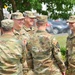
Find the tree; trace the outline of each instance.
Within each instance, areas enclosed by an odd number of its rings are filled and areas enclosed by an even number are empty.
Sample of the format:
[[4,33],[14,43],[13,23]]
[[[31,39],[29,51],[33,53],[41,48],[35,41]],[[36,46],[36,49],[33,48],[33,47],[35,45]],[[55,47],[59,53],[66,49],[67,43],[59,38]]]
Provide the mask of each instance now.
[[[51,17],[56,19],[57,18],[62,18],[66,19],[71,15],[70,11],[72,10],[73,5],[70,0],[42,0],[46,3],[48,3],[47,8],[48,6],[47,12],[48,10],[51,14],[50,18]],[[69,13],[68,14],[68,12],[69,12]]]
[[3,18],[3,13],[2,9],[3,7],[2,0],[0,0],[0,28],[1,26],[1,21]]
[[[11,4],[12,4],[13,13],[14,12],[17,10],[21,10],[19,11],[24,12],[26,10],[31,10],[32,7],[33,9],[37,10],[37,12],[45,14],[48,14],[49,11],[51,15],[49,16],[52,18],[56,18],[54,19],[61,17],[59,18],[64,17],[62,18],[67,19],[71,14],[71,12],[69,11],[71,11],[74,4],[75,4],[75,0],[3,0],[3,4],[7,3],[8,5]],[[48,4],[47,7],[48,7],[47,11],[42,11],[42,7],[41,3],[43,2]]]
[[13,10],[15,13],[16,9],[17,11],[16,4],[15,0],[9,0],[9,1],[12,5]]

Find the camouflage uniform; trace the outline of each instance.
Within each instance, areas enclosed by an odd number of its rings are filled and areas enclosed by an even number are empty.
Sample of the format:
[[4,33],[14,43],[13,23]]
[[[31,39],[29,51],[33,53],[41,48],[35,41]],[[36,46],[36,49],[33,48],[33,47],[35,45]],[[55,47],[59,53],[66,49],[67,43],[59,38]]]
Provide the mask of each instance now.
[[75,75],[75,34],[72,34],[68,36],[67,41],[67,47],[66,45],[68,52],[68,58],[67,56],[68,60],[68,67],[67,65],[68,69],[68,75]]
[[39,34],[39,30],[35,36],[32,37],[34,38],[30,38],[32,39],[28,42],[27,48],[29,52],[30,50],[30,54],[30,55],[29,55],[27,55],[29,59],[29,56],[31,55],[32,57],[30,57],[31,58],[32,58],[33,63],[32,62],[33,66],[33,70],[36,74],[34,75],[62,75],[61,72],[63,72],[65,69],[65,67],[61,57],[61,54],[60,49],[58,43],[55,39],[56,38],[54,38],[49,34],[46,32],[40,32]]
[[[4,32],[0,38],[0,75],[23,75],[23,65],[21,64],[23,64],[25,60],[24,56],[25,58],[25,50],[24,52],[25,49],[20,41],[14,38],[14,35],[9,34],[5,33]],[[13,22],[14,21],[10,20],[5,19],[7,20],[2,20],[2,28],[3,28],[7,30],[11,28],[12,28],[13,24]]]
[[15,37],[22,41],[24,40],[28,40],[30,37],[30,35],[22,28],[19,30],[14,30]]
[[[28,52],[27,55],[27,60],[28,64],[30,64],[31,61],[32,65],[32,66],[29,65],[30,68],[32,68],[32,69],[34,73],[34,75],[62,75],[62,72],[66,71],[65,70],[65,66],[63,62],[60,50],[59,45],[55,38],[51,35],[46,32],[46,31],[39,30],[35,33],[37,34],[34,34],[28,42],[27,45]],[[41,24],[43,22],[42,20]]]
[[[23,71],[22,73],[23,68],[21,63],[20,60],[21,60],[23,56],[22,53],[24,53],[23,48],[22,50],[22,46],[18,40],[17,40],[12,36],[6,35],[2,35],[0,38],[0,75],[23,75]],[[12,39],[12,37],[13,37],[13,38]]]
[[[35,33],[36,26],[28,27],[27,28],[24,24],[23,28],[27,33],[31,35]],[[26,11],[23,13],[25,17],[28,17],[32,19],[35,19],[37,17],[30,11]]]
[[[24,23],[23,28],[23,29],[28,35],[29,33],[29,37],[31,37],[36,31],[35,30],[35,26],[33,27],[34,26],[30,27],[27,27]],[[36,16],[34,16],[34,14],[30,11],[26,11],[23,13],[26,20],[28,18],[26,17],[34,19]],[[33,75],[33,72],[30,67],[29,70],[27,74],[28,75]],[[28,65],[32,66],[31,61]],[[29,38],[28,42],[30,40]],[[30,26],[29,23],[28,25]],[[28,21],[24,21],[26,22]]]
[[35,30],[32,26],[32,28],[28,28],[25,26],[23,26],[23,28],[25,31],[26,32],[30,35],[34,34]]
[[[66,65],[68,69],[68,71],[67,75],[75,75],[75,34],[72,30],[72,33],[67,37],[66,46],[67,50],[66,51],[66,58],[67,64]],[[75,16],[70,16],[69,20],[66,20],[71,23],[72,21],[72,24],[75,23]]]
[[[15,29],[14,31],[15,37],[22,41],[24,40],[28,40],[29,39],[29,35],[28,34],[23,28],[23,26],[21,29],[17,30]],[[22,13],[20,12],[14,12],[16,13],[12,13],[11,17],[13,18],[11,19],[20,19],[24,18]]]
[[22,13],[18,11],[17,11],[13,13],[12,12],[11,17],[13,19],[23,19],[24,18]]
[[[25,44],[25,46],[26,48],[26,44],[29,39],[30,39],[30,36],[22,27],[21,30],[16,31],[18,30],[14,30],[15,38],[18,38],[16,39],[23,41],[21,42]],[[24,69],[24,75],[28,75],[27,74],[29,70],[26,60],[25,58]],[[26,53],[26,49],[25,49],[25,53]],[[23,57],[26,58],[26,56]]]

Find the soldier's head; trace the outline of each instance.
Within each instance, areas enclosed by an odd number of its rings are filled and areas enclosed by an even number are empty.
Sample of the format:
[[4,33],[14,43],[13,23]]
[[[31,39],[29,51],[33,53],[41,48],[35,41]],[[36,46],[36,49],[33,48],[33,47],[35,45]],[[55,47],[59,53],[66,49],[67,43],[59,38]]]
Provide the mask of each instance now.
[[6,31],[4,32],[11,31],[13,29],[14,21],[9,19],[6,19],[1,21],[1,25],[2,31]]
[[46,26],[47,22],[47,20],[48,16],[46,15],[40,15],[38,16],[37,17],[37,22],[36,23],[37,27],[42,26]]
[[69,24],[70,29],[75,32],[75,15],[72,15],[72,17],[71,15],[67,21]]
[[37,18],[37,26],[40,25],[45,25],[47,22],[47,15],[38,15]]
[[11,18],[13,19],[14,23],[14,29],[19,29],[23,26],[24,20],[23,14],[21,12],[17,11],[17,12],[12,13]]
[[24,17],[25,26],[31,27],[34,23],[34,19],[37,17],[30,11],[25,11],[23,14],[25,18]]

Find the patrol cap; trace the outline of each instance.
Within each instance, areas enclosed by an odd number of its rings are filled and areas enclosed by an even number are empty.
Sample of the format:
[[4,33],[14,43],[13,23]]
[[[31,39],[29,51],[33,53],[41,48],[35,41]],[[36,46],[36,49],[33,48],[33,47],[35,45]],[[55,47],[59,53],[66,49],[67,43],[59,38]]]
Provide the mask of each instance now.
[[33,12],[29,11],[25,11],[23,14],[24,16],[28,16],[30,18],[36,18],[36,17]]
[[75,22],[75,15],[72,15],[72,17],[71,15],[67,21],[68,22]]
[[47,20],[48,16],[46,15],[41,15],[37,16],[37,23],[43,23],[47,22]]
[[11,17],[13,19],[23,19],[24,18],[22,13],[18,11],[13,13],[12,12]]
[[14,22],[13,20],[9,19],[5,19],[1,21],[1,27],[6,29],[10,29],[13,28]]

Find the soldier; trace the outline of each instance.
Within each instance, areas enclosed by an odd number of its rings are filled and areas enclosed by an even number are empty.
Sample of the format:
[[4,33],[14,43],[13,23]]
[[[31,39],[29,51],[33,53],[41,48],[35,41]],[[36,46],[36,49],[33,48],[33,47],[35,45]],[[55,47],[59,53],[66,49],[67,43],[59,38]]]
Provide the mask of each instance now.
[[14,21],[9,19],[6,19],[1,21],[2,33],[3,33],[0,38],[0,75],[24,75],[23,72],[23,65],[21,64],[23,64],[25,60],[24,56],[25,58],[25,48],[23,44],[20,42],[22,41],[20,41],[16,39],[15,39],[14,35],[12,31],[13,29]]
[[28,40],[29,35],[27,33],[23,28],[24,18],[22,13],[18,11],[13,13],[12,12],[11,18],[13,19],[14,23],[14,28],[15,30],[14,31],[15,37],[22,41],[24,40]]
[[[15,28],[14,33],[16,38],[20,40],[26,45],[27,41],[29,40],[30,36],[23,28],[23,24],[24,18],[22,13],[18,11],[13,13],[12,14],[11,16],[14,22],[14,30]],[[28,71],[28,67],[26,62],[25,60],[24,67],[25,65],[25,70]],[[24,74],[26,75],[26,73]]]
[[[28,64],[32,63],[32,66],[29,65],[30,69],[31,67],[34,73],[34,75],[65,75],[65,66],[63,61],[62,58],[59,45],[56,39],[50,34],[46,32],[47,16],[45,15],[41,15],[37,17],[37,25],[38,29],[36,33],[36,34],[33,35],[30,39],[27,44],[28,53],[27,54],[27,62]],[[33,59],[32,60],[32,61],[29,60]]]
[[67,49],[66,52],[66,57],[67,55],[66,59],[67,63],[66,64],[68,70],[68,74],[66,75],[75,75],[75,15],[71,16],[70,16],[69,20],[66,21],[69,23],[69,26],[72,32],[67,38],[66,49]]
[[24,21],[24,30],[27,32],[31,35],[35,32],[35,27],[37,26],[34,26],[34,24],[36,16],[30,11],[25,11],[24,14],[24,18],[25,16]]

